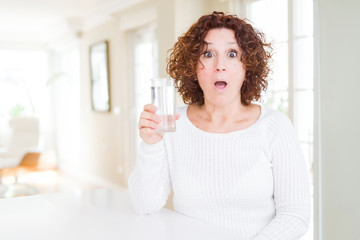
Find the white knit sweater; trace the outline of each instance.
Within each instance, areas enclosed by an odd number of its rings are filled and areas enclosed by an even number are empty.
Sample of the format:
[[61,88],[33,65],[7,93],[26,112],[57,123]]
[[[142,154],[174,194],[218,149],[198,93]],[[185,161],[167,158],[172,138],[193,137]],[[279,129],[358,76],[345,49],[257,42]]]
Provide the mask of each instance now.
[[181,116],[177,123],[177,130],[173,133],[166,133],[163,139],[158,143],[151,145],[141,142],[136,166],[129,178],[129,188],[130,198],[136,211],[141,214],[150,214],[159,210],[164,206],[172,187],[174,192],[174,205],[175,211],[236,233],[241,240],[284,240],[299,239],[308,229],[310,214],[310,201],[307,168],[293,127],[286,115],[270,109],[261,105],[261,114],[259,119],[252,125],[246,129],[224,134],[210,133],[200,130],[191,123],[186,114],[187,106],[177,109]]

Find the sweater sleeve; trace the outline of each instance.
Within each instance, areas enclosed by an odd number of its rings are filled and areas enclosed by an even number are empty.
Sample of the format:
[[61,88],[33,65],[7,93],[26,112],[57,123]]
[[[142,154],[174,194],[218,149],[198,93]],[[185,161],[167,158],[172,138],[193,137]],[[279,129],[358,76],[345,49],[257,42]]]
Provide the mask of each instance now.
[[310,198],[310,189],[307,166],[294,129],[290,121],[286,116],[281,114],[277,120],[273,123],[278,127],[273,131],[274,137],[270,149],[272,156],[273,171],[274,191],[274,198],[276,214],[273,220],[261,230],[253,240],[296,240],[305,234],[308,229],[311,209]]
[[134,168],[129,177],[128,183],[130,200],[135,210],[139,214],[151,214],[157,212],[164,206],[171,191],[171,183],[166,151],[164,143],[164,139],[158,143],[151,145],[141,142],[139,148],[138,156],[135,168]]

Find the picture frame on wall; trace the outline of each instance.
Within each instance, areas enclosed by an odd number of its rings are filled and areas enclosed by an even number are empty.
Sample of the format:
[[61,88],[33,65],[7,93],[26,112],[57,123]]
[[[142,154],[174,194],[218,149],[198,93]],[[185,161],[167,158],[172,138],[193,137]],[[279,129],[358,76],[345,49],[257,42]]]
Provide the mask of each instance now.
[[102,112],[110,112],[111,107],[110,96],[110,89],[109,66],[109,47],[108,41],[105,40],[94,44],[90,46],[90,51],[89,55],[90,61],[91,90],[92,109],[95,111]]

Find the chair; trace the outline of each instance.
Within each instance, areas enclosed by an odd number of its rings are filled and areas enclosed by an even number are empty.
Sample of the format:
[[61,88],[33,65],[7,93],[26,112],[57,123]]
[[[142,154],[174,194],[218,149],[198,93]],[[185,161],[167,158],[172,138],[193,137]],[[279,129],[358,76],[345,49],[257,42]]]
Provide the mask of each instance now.
[[18,166],[21,161],[27,152],[39,152],[39,138],[40,140],[39,131],[39,122],[38,118],[32,117],[18,117],[20,118],[15,118],[9,121],[9,124],[12,129],[12,134],[11,138],[9,142],[5,147],[0,150],[0,168],[10,168]]
[[[34,190],[24,185],[18,185],[16,179],[19,172],[25,169],[31,169],[36,168],[39,156],[41,150],[40,145],[39,122],[38,118],[32,117],[20,117],[10,120],[9,124],[12,129],[12,134],[9,143],[4,148],[0,149],[0,197],[3,196],[3,197],[19,195],[16,191],[15,187],[22,190],[20,191],[20,195],[29,195],[35,192]],[[11,176],[12,174],[16,180],[12,184],[2,184],[4,176]],[[34,155],[29,162],[29,157],[25,158],[31,153]]]

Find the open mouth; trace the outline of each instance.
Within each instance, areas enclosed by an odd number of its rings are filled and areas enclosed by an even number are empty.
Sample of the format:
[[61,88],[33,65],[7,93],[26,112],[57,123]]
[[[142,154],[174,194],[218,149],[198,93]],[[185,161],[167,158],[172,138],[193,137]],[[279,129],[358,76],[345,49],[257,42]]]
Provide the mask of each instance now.
[[225,88],[227,85],[228,84],[224,81],[216,81],[214,84],[216,88],[221,90]]

